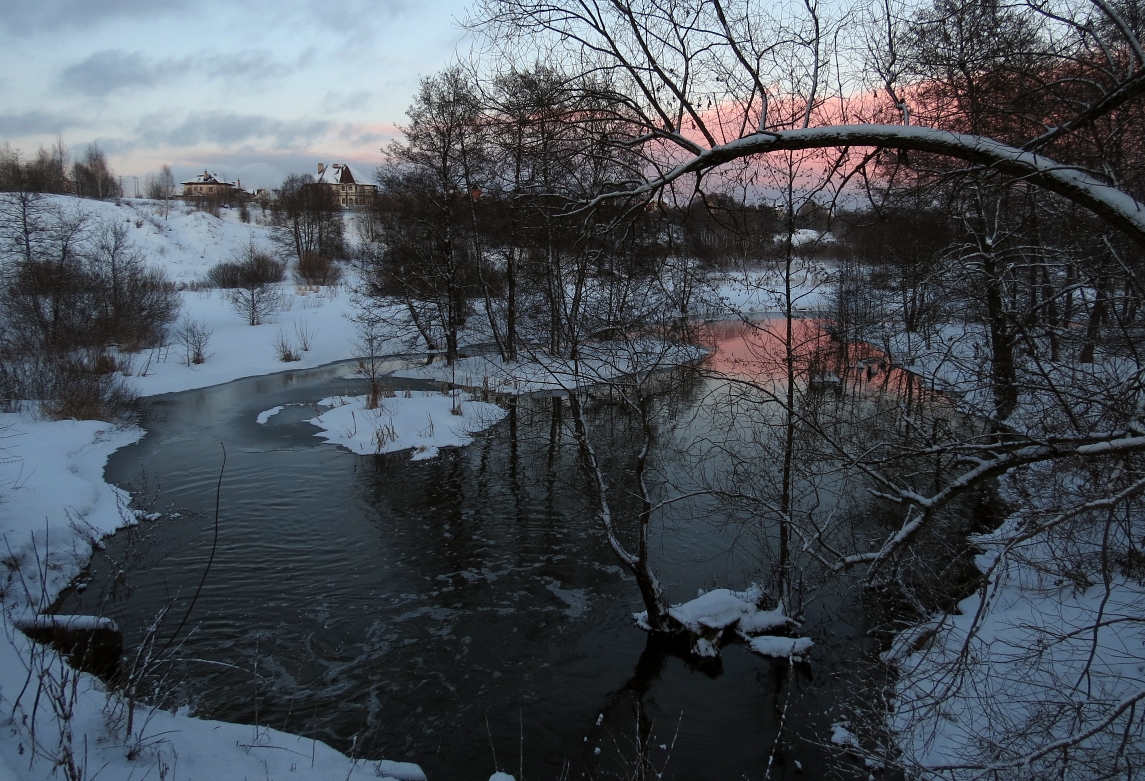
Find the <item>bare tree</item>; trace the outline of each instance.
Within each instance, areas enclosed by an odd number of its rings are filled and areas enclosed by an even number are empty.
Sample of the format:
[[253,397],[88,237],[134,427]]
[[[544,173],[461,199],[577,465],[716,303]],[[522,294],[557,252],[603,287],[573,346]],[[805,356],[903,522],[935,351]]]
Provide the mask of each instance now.
[[83,197],[101,200],[117,197],[121,194],[118,182],[108,166],[106,156],[95,143],[88,145],[83,157],[73,164],[72,173],[76,194]]
[[162,201],[164,206],[164,218],[167,219],[169,215],[170,201],[175,196],[176,184],[170,165],[164,164],[157,176],[148,176],[145,189],[147,199]]
[[294,258],[299,264],[314,256],[330,259],[341,258],[344,253],[342,212],[337,195],[331,188],[316,185],[310,174],[292,175],[286,178],[274,204],[272,217],[275,237],[282,256]]

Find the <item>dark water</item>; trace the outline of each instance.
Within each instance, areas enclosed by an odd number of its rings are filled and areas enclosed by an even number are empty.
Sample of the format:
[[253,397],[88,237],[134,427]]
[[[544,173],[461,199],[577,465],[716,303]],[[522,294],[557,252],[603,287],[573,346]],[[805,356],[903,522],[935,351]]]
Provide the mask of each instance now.
[[[187,703],[202,717],[266,725],[319,738],[355,756],[418,761],[432,779],[486,779],[497,764],[528,779],[625,777],[641,753],[672,779],[867,777],[826,747],[830,725],[871,692],[862,688],[875,645],[865,636],[862,604],[821,599],[809,608],[806,631],[818,644],[809,666],[766,660],[730,644],[717,667],[700,669],[633,626],[631,612],[642,609],[634,581],[622,574],[602,536],[576,455],[567,405],[547,399],[520,399],[512,415],[466,448],[444,450],[432,461],[410,462],[408,453],[360,457],[315,438],[309,406],[290,406],[261,426],[257,413],[280,404],[309,405],[326,395],[356,391],[343,366],[252,379],[153,399],[147,437],[113,456],[106,475],[169,517],[117,534],[93,562],[84,589],[67,592],[59,610],[110,614],[124,627],[129,655],[156,613],[171,604],[159,646],[178,624],[205,571],[214,534],[213,511],[223,443],[228,457],[222,483],[217,553],[186,628],[160,668],[157,697],[169,705]],[[680,507],[659,520],[653,541],[656,570],[674,602],[690,599],[700,587],[743,586],[762,578],[758,541],[720,515],[718,508],[700,503]],[[593,410],[594,429],[619,485],[632,436],[623,415],[603,403]],[[768,766],[783,713],[786,722],[770,772]],[[692,393],[709,391],[713,380],[693,380]],[[395,379],[397,388],[424,386]]]

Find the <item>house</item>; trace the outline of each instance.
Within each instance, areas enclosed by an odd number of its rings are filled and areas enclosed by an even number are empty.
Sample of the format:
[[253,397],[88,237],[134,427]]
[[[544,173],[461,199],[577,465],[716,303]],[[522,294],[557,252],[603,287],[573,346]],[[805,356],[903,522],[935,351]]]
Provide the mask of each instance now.
[[342,208],[356,208],[368,205],[375,195],[377,190],[376,185],[366,183],[362,178],[356,176],[348,165],[337,163],[327,166],[322,163],[318,163],[318,172],[314,185],[331,188],[337,195]]
[[193,180],[182,183],[183,189],[183,198],[188,199],[207,199],[221,201],[227,201],[243,192],[240,184],[233,183],[222,180],[215,174],[205,171]]

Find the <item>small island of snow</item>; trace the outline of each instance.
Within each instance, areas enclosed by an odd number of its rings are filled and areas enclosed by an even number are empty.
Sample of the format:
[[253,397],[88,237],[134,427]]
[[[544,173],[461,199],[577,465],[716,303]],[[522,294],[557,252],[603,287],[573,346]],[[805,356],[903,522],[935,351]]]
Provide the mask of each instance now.
[[404,395],[379,399],[376,409],[367,409],[367,396],[329,397],[318,402],[319,406],[331,408],[308,421],[323,430],[317,435],[361,455],[386,453],[413,449],[413,460],[429,459],[437,455],[441,447],[469,445],[473,440],[473,435],[492,426],[508,413],[498,405],[474,400],[467,394],[455,390],[450,396],[432,392],[411,391]]

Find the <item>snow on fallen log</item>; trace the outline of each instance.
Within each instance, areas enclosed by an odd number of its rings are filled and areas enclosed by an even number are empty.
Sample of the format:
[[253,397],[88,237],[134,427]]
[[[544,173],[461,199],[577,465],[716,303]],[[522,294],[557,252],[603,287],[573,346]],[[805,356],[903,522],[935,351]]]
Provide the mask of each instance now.
[[763,656],[775,658],[789,658],[799,661],[805,658],[815,643],[809,638],[803,637],[794,638],[771,636],[752,637],[748,642],[749,648],[753,651]]
[[83,615],[64,615],[38,614],[30,618],[18,618],[12,623],[24,633],[43,631],[72,632],[93,632],[97,630],[119,633],[120,629],[114,620],[106,617]]
[[[794,638],[772,634],[794,628],[798,623],[786,613],[782,603],[772,611],[760,608],[768,597],[761,587],[753,585],[741,592],[718,588],[701,594],[695,599],[669,608],[668,615],[691,639],[692,653],[703,658],[719,657],[721,643],[726,633],[733,631],[748,643],[750,649],[763,656],[803,660],[814,644],[809,638]],[[650,632],[647,611],[634,614],[637,625]]]
[[113,675],[117,670],[123,650],[123,636],[116,622],[109,618],[89,615],[63,615],[40,614],[14,618],[13,625],[32,640],[49,644],[62,653],[67,654],[73,667],[101,676]]

